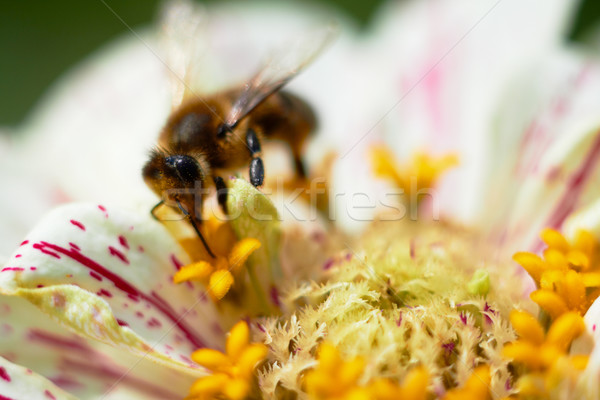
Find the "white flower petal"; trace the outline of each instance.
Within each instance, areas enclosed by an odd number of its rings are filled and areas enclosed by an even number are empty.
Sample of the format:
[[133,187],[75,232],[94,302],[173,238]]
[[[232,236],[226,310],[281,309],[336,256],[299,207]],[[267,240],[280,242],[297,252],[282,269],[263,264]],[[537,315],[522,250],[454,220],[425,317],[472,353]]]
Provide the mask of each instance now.
[[194,366],[188,357],[196,348],[207,346],[221,348],[224,344],[223,334],[228,327],[221,326],[213,304],[199,287],[191,285],[182,287],[172,283],[172,276],[182,264],[189,262],[187,256],[161,224],[150,219],[149,213],[144,217],[118,209],[89,204],[74,204],[55,209],[30,234],[0,273],[0,292],[23,296],[35,304],[41,309],[80,334],[117,346],[189,373]]
[[0,212],[2,223],[0,227],[0,255],[6,256],[16,248],[24,236],[31,228],[47,211],[61,200],[61,194],[57,192],[46,182],[39,178],[39,172],[35,170],[35,165],[30,160],[19,153],[20,147],[13,142],[8,136],[2,136],[9,133],[0,132],[0,181],[7,190],[0,198]]
[[[382,10],[380,19],[374,23],[380,28],[372,35],[371,44],[362,57],[372,62],[365,70],[371,85],[368,91],[351,93],[358,104],[363,104],[359,119],[349,110],[354,128],[348,130],[341,145],[342,152],[350,151],[339,171],[351,177],[337,192],[376,193],[372,175],[366,173],[365,157],[359,153],[372,142],[384,138],[402,159],[416,150],[425,147],[435,152],[457,151],[461,165],[449,175],[437,192],[442,211],[455,218],[472,221],[485,206],[481,199],[485,176],[485,166],[495,150],[488,141],[493,126],[499,99],[506,85],[525,68],[529,68],[540,58],[557,46],[574,3],[560,0],[546,1],[505,2],[472,0],[456,1],[424,1],[392,2]],[[370,204],[382,204],[382,199],[370,199]],[[352,218],[340,215],[350,223]]]
[[[530,249],[540,244],[537,234],[544,227],[560,228],[568,215],[589,204],[600,194],[600,190],[595,183],[600,172],[600,118],[597,111],[600,106],[600,65],[590,62],[578,54],[563,52],[546,59],[539,68],[533,69],[514,84],[508,92],[507,99],[518,99],[521,92],[523,101],[513,100],[498,115],[495,148],[498,153],[494,165],[489,172],[489,199],[485,202],[489,210],[481,215],[499,235],[513,242],[519,241],[520,249]],[[513,132],[524,132],[519,136],[514,136]]]
[[48,380],[29,369],[12,363],[0,356],[0,397],[4,400],[15,400],[19,399],[36,400],[72,400],[76,398],[58,387]]
[[[124,204],[151,203],[154,197],[146,187],[141,177],[141,168],[156,137],[169,112],[168,85],[162,62],[138,39],[130,35],[126,40],[119,41],[88,60],[58,83],[42,102],[24,128],[21,156],[34,161],[40,180],[50,183],[68,199]],[[156,46],[150,35],[142,34],[141,38],[150,46]]]
[[[0,356],[9,361],[20,365],[48,379],[62,389],[78,397],[86,399],[105,395],[107,399],[116,398],[124,398],[123,394],[127,393],[129,399],[136,395],[141,398],[166,399],[175,399],[184,397],[193,377],[170,369],[144,358],[137,357],[121,350],[92,340],[87,340],[68,331],[23,299],[16,296],[0,296]],[[30,399],[26,396],[16,396],[16,399]],[[160,384],[165,381],[171,382],[167,387]],[[8,393],[0,389],[0,394]]]

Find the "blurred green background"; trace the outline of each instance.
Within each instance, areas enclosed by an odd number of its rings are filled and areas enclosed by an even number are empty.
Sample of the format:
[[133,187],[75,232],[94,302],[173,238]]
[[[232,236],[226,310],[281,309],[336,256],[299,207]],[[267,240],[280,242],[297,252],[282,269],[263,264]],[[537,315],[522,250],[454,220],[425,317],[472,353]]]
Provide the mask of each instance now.
[[[0,12],[0,92],[0,125],[15,125],[22,121],[28,111],[43,92],[62,72],[106,42],[126,31],[126,28],[106,6],[110,6],[131,27],[139,27],[154,19],[157,7],[161,0],[28,0],[18,1],[2,0]],[[382,0],[320,0],[323,2],[333,4],[365,26]],[[589,27],[600,21],[600,0],[583,0],[570,36],[576,40],[580,39]]]

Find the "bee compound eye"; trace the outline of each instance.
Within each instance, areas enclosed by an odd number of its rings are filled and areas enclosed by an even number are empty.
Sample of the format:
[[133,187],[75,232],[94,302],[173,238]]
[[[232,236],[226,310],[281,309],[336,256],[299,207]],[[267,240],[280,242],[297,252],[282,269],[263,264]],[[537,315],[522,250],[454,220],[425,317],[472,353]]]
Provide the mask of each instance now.
[[184,155],[176,155],[172,156],[166,157],[165,161],[168,166],[172,168],[181,181],[185,183],[194,183],[202,177],[200,167],[198,163],[193,157]]

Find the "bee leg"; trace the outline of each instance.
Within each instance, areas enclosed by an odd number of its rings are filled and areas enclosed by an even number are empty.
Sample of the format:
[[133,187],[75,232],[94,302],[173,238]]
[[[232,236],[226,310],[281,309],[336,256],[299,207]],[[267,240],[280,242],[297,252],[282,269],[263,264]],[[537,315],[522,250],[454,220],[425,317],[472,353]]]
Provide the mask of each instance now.
[[159,221],[159,219],[155,212],[156,212],[156,210],[164,204],[164,200],[160,200],[155,206],[154,205],[150,212],[152,216],[155,220]]
[[227,214],[227,203],[226,205],[227,200],[228,190],[224,182],[223,178],[222,178],[218,176],[214,176],[213,179],[216,187],[217,193],[217,199],[220,206],[224,213]]
[[256,187],[262,186],[264,179],[264,167],[263,162],[259,155],[261,150],[260,142],[255,131],[251,128],[249,128],[246,135],[246,143],[252,157],[252,160],[250,164],[249,171],[250,182]]
[[262,186],[264,178],[264,168],[262,160],[260,157],[256,157],[251,160],[249,171],[250,176],[250,180],[253,186],[257,187]]

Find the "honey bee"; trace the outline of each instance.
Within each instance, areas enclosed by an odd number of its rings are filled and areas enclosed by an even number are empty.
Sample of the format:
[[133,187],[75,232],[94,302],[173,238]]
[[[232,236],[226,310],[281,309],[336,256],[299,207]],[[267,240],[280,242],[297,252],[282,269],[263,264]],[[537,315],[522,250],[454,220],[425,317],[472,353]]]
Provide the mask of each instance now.
[[[220,206],[226,212],[227,191],[222,175],[225,171],[249,165],[249,181],[257,188],[263,184],[265,171],[261,155],[262,148],[261,143],[264,139],[278,139],[287,143],[290,147],[297,176],[302,179],[307,175],[302,159],[302,152],[305,141],[316,125],[316,118],[310,106],[299,97],[281,89],[307,65],[311,62],[330,40],[333,31],[328,28],[325,34],[319,33],[319,40],[311,36],[308,52],[305,45],[301,55],[294,54],[291,61],[288,53],[273,57],[243,86],[215,93],[205,97],[192,94],[173,110],[159,136],[158,145],[152,152],[142,171],[145,182],[162,200],[152,209],[153,216],[158,207],[166,205],[176,209],[190,222],[210,255],[214,256],[200,231],[202,203],[209,187],[215,187]],[[295,51],[288,48],[283,52]]]

